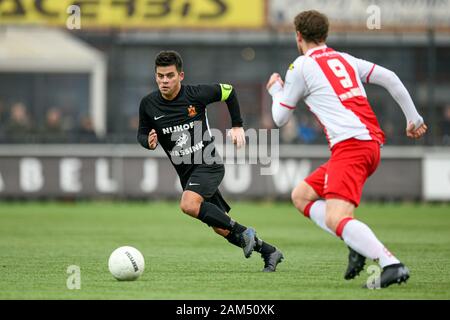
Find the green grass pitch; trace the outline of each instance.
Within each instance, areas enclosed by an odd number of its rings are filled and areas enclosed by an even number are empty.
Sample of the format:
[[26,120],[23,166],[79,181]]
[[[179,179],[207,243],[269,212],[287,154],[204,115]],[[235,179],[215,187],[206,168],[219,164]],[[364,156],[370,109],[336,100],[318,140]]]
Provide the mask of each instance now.
[[[348,252],[343,242],[322,231],[310,221],[299,215],[290,203],[251,203],[233,202],[232,216],[242,224],[255,227],[260,237],[277,246],[284,252],[285,261],[280,264],[276,273],[262,273],[263,261],[256,252],[250,259],[245,259],[241,250],[231,245],[202,223],[181,213],[177,203],[156,202],[138,203],[83,202],[79,203],[0,203],[0,299],[231,299],[450,299],[450,204],[363,204],[356,212],[357,217],[368,224],[393,253],[411,269],[411,278],[407,284],[380,290],[367,290],[360,288],[369,275],[366,270],[354,281],[345,281],[343,277]],[[107,267],[108,254],[121,245],[136,246],[146,258],[146,270],[141,278],[133,282],[118,282],[110,274]],[[81,267],[81,290],[67,290],[67,268],[70,264]]]

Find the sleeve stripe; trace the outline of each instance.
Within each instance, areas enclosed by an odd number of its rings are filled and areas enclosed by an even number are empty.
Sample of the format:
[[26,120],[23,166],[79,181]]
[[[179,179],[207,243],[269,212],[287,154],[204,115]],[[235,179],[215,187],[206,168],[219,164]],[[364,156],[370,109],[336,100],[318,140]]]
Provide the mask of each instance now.
[[296,108],[282,103],[280,101],[280,104],[281,106],[291,110],[294,110]]
[[221,90],[221,101],[224,101],[228,99],[233,89],[233,87],[231,85],[227,84],[220,84]]
[[366,79],[366,83],[369,83],[370,77],[376,65],[374,63]]

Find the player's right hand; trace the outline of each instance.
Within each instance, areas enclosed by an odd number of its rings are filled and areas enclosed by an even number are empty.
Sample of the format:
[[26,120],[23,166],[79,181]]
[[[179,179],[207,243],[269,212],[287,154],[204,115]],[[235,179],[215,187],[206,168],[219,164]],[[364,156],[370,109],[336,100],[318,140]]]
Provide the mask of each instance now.
[[417,128],[416,129],[414,123],[410,121],[407,126],[406,131],[407,136],[410,138],[414,139],[418,139],[422,137],[426,132],[427,131],[427,127],[425,123],[423,123]]
[[148,141],[149,147],[152,151],[153,150],[157,147],[158,143],[158,140],[156,132],[153,128],[148,135]]
[[268,83],[267,81],[266,89],[269,90],[276,81],[280,82],[281,85],[284,86],[284,83],[279,73],[273,73],[269,79]]

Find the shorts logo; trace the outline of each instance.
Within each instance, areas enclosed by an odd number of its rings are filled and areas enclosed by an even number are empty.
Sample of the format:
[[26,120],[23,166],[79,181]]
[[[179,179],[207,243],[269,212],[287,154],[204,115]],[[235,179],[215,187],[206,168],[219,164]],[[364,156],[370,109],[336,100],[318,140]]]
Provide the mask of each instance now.
[[189,117],[193,117],[197,115],[197,112],[195,106],[190,105],[187,110],[188,110],[188,115]]

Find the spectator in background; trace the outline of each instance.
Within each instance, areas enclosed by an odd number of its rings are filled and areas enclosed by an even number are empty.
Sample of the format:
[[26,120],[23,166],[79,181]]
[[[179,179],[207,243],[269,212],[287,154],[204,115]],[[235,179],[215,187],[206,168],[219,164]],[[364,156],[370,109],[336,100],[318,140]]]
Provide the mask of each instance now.
[[441,123],[441,128],[442,140],[443,144],[448,145],[450,145],[450,103],[443,108],[443,115]]
[[45,122],[41,129],[41,134],[40,138],[41,138],[43,142],[64,142],[64,132],[62,120],[62,110],[56,107],[51,107],[53,108],[48,109],[46,113]]
[[139,115],[133,114],[129,114],[127,120],[126,125],[124,126],[122,134],[120,138],[122,142],[127,143],[132,142],[135,138],[135,133],[137,129],[138,131],[139,125]]
[[128,123],[128,131],[135,133],[138,130],[139,126],[139,117],[138,115],[134,115],[130,117],[129,116]]
[[300,138],[302,143],[309,144],[314,143],[317,138],[318,134],[316,126],[312,123],[311,118],[306,115],[302,115],[300,119],[300,124],[298,130],[298,134]]
[[20,140],[18,141],[24,140],[24,138],[32,132],[32,127],[29,115],[26,107],[22,102],[17,102],[12,105],[10,111],[10,117],[8,121],[5,126],[5,139],[9,141],[15,141]]
[[78,131],[78,141],[82,143],[93,143],[98,141],[93,125],[92,120],[90,117],[85,115],[81,117],[79,130]]
[[46,116],[46,124],[45,122],[44,132],[46,133],[55,134],[53,133],[59,134],[63,132],[62,118],[62,114],[60,109],[56,108],[51,108],[47,111]]
[[385,133],[389,138],[390,143],[394,144],[398,144],[399,143],[399,139],[403,138],[399,136],[396,132],[396,129],[394,125],[391,120],[387,120],[383,123],[382,127]]

